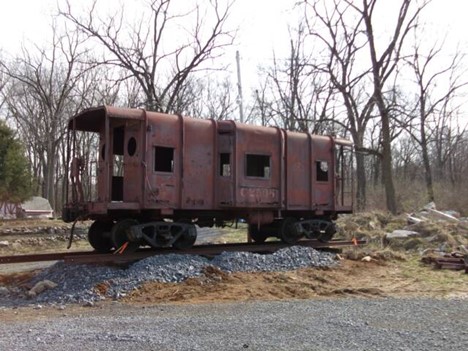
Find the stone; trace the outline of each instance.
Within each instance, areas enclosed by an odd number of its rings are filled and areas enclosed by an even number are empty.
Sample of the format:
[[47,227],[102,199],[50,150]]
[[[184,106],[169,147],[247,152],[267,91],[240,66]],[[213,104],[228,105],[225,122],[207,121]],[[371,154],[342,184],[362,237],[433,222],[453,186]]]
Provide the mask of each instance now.
[[385,237],[387,240],[400,239],[405,239],[415,237],[419,237],[422,235],[419,233],[414,231],[406,230],[395,230],[391,233],[387,233]]
[[9,242],[7,241],[0,241],[0,247],[7,247],[9,246]]
[[53,289],[53,288],[57,287],[57,284],[49,280],[44,280],[35,284],[33,288],[28,291],[27,294],[30,297],[34,297],[43,292],[49,289]]
[[429,209],[430,216],[435,219],[438,219],[453,222],[459,222],[459,219],[453,216],[437,210]]
[[436,210],[436,204],[433,202],[431,202],[427,204],[422,208],[425,210]]
[[9,289],[3,286],[0,286],[0,296],[5,296],[9,295],[10,292]]
[[369,262],[373,260],[372,259],[370,256],[366,256],[362,258],[361,261],[365,262]]

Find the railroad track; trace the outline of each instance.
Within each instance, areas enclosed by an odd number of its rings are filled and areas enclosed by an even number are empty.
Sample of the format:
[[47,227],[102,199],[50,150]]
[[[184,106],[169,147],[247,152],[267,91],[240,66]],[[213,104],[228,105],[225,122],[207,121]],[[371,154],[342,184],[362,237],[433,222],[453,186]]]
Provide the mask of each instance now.
[[464,258],[462,257],[443,257],[437,258],[434,260],[434,264],[435,268],[441,269],[462,270],[464,270],[468,275],[468,256],[467,254]]
[[[197,245],[189,249],[183,250],[179,250],[170,248],[152,249],[141,249],[136,252],[119,254],[109,253],[104,254],[91,251],[74,252],[52,253],[25,255],[4,256],[0,258],[0,264],[5,264],[62,260],[71,263],[95,263],[99,264],[104,263],[124,263],[136,261],[150,256],[173,253],[180,254],[214,256],[227,251],[246,251],[260,253],[270,253],[286,247],[292,246],[281,242],[268,242],[260,244],[256,243],[236,243],[209,245]],[[330,249],[356,245],[358,246],[366,244],[366,241],[362,240],[349,241],[335,240],[328,242],[322,242],[315,240],[302,240],[295,244],[299,246],[310,247],[317,249]]]

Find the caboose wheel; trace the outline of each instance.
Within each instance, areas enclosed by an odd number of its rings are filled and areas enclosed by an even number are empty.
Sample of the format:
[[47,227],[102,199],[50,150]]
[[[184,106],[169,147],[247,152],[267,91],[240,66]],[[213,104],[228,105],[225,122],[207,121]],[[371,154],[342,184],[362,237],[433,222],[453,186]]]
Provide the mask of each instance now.
[[[111,236],[112,242],[115,250],[123,249],[123,252],[128,252],[128,253],[136,251],[139,247],[139,243],[135,242],[131,242],[128,237],[128,234],[131,226],[139,224],[136,220],[132,219],[125,219],[118,222],[112,227]],[[127,243],[126,247],[124,249],[123,246]]]
[[334,223],[330,222],[328,226],[325,228],[324,232],[320,234],[319,241],[323,242],[327,242],[330,241],[336,232],[336,227]]
[[259,229],[257,224],[249,224],[248,229],[250,237],[254,242],[259,243],[264,243],[267,237],[268,236]]
[[285,243],[289,244],[293,244],[297,242],[300,238],[302,236],[299,234],[295,225],[296,221],[296,219],[289,217],[283,220],[281,224],[280,231],[280,239]]
[[[180,236],[172,245],[173,248],[178,250],[182,250],[191,248],[197,239],[197,229],[194,224],[191,224],[187,225],[187,229],[184,230]],[[185,222],[186,223],[187,222],[183,220],[179,221],[183,223]]]
[[186,227],[188,228],[184,230],[181,235],[172,245],[175,249],[177,249],[181,250],[191,248],[195,242],[197,237],[197,233],[195,225],[191,224]]
[[112,250],[113,244],[110,238],[110,234],[113,224],[111,221],[102,221],[98,220],[93,222],[88,231],[88,241],[93,248],[97,251],[102,253],[106,253]]

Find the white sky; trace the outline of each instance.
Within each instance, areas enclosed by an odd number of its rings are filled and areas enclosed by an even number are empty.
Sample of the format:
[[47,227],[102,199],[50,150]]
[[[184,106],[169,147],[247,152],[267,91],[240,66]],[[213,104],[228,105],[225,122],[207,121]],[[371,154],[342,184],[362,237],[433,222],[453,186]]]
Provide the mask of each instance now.
[[[296,23],[290,9],[299,0],[237,0],[233,17],[233,24],[238,25],[240,30],[238,34],[235,48],[224,58],[231,63],[231,70],[235,70],[235,49],[239,50],[242,58],[242,77],[244,82],[249,82],[256,74],[256,69],[259,64],[271,60],[273,48],[280,53],[281,48],[289,48],[289,36],[287,28],[287,22]],[[0,49],[4,55],[14,55],[20,47],[22,41],[29,40],[36,43],[49,40],[49,25],[51,21],[51,14],[56,12],[57,2],[62,0],[0,0]],[[427,32],[429,40],[433,38],[445,38],[453,48],[459,43],[464,52],[468,52],[468,21],[466,17],[468,10],[468,0],[434,0],[429,8],[425,9],[424,18],[432,26]],[[103,0],[110,9],[119,5],[119,1]],[[392,6],[394,0],[379,0],[388,6]],[[244,96],[248,95],[249,86],[244,86]],[[78,6],[79,2],[71,0],[73,6]],[[128,7],[132,2],[127,0],[125,3]],[[399,4],[400,0],[394,3]]]

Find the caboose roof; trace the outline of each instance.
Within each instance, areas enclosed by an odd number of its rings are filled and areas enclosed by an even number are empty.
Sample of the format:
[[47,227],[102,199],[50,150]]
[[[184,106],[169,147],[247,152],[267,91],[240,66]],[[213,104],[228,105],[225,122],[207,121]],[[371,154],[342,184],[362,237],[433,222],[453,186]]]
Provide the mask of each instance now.
[[117,107],[107,106],[100,106],[87,109],[69,119],[68,128],[71,129],[75,129],[80,131],[99,132],[104,124],[107,116],[109,118],[120,118],[140,120],[144,120],[145,116],[145,111],[141,109],[134,109]]

